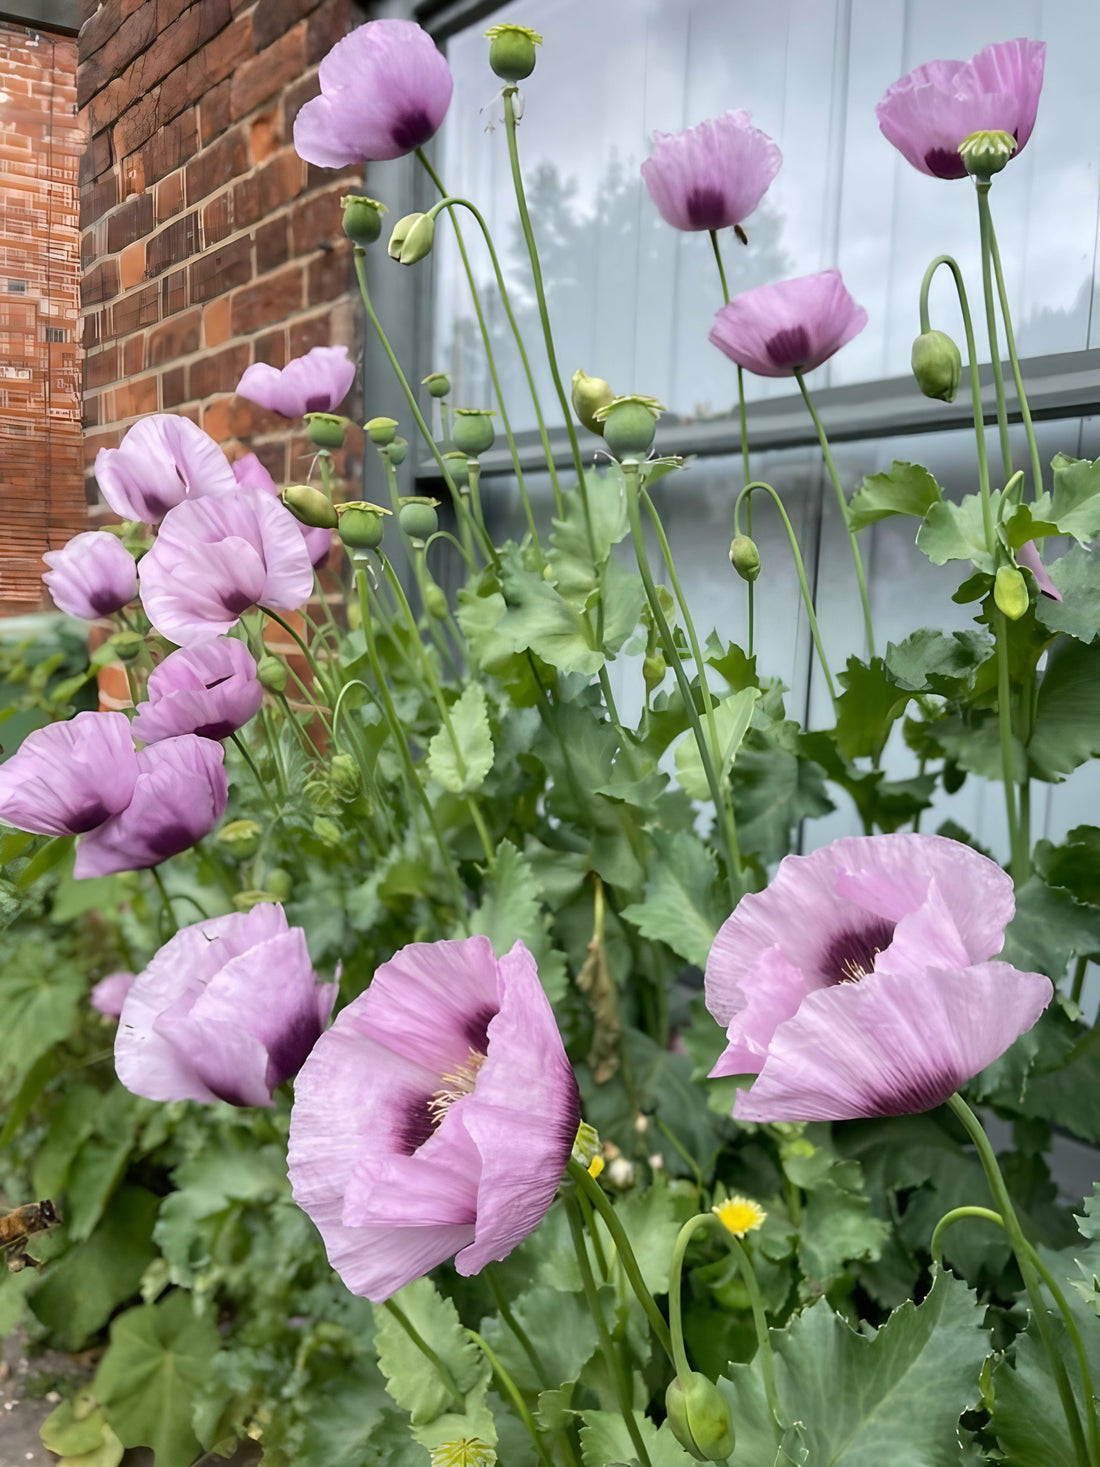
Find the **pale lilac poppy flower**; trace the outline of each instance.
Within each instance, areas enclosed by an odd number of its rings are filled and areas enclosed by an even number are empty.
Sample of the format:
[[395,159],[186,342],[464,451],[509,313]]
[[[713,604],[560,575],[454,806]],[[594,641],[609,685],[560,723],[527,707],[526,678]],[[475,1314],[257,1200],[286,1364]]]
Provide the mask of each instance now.
[[172,653],[148,676],[148,701],[138,704],[131,728],[132,736],[148,744],[187,733],[222,741],[251,720],[262,706],[263,690],[258,680],[256,661],[243,642],[226,636],[204,638]]
[[141,561],[139,575],[142,602],[150,621],[161,634],[180,645],[231,629],[245,610],[260,603],[281,610],[298,609],[310,596],[314,582],[308,551],[292,514],[262,491],[236,487],[234,494],[213,496],[180,504],[165,517],[154,544]]
[[1002,131],[1016,137],[1017,153],[1026,145],[1034,126],[1044,73],[1045,43],[1021,39],[988,45],[968,61],[936,60],[914,69],[890,87],[875,108],[882,132],[913,166],[926,175],[946,179],[965,178],[967,171],[958,152],[960,144],[975,131]]
[[156,955],[134,982],[123,1005],[115,1045],[115,1067],[121,1083],[133,1093],[152,1100],[226,1101],[237,1106],[271,1106],[273,1090],[297,1072],[328,1021],[337,993],[337,983],[318,983],[301,928],[289,926],[282,906],[265,902],[248,911],[202,921],[181,929]]
[[469,1275],[504,1257],[537,1226],[553,1199],[574,1142],[580,1112],[576,1082],[530,952],[519,942],[498,961],[486,937],[407,945],[377,971],[369,989],[342,1011],[307,1060],[296,1083],[287,1156],[294,1198],[318,1226],[333,1266],[352,1292],[378,1302],[456,1253],[458,1272]]
[[808,856],[786,856],[767,890],[744,897],[715,939],[706,968],[706,1003],[730,1041],[712,1075],[756,1074],[756,1082],[736,1097],[734,1116],[755,1121],[810,1121],[906,1114],[933,1108],[1000,1055],[1035,1022],[1054,994],[1049,978],[988,959],[998,952],[1015,909],[1012,882],[996,863],[952,839],[917,833],[840,839]]
[[381,18],[362,25],[340,40],[319,64],[320,96],[304,104],[294,122],[294,146],[301,157],[320,166],[338,168],[357,163],[401,158],[427,142],[439,128],[447,112],[454,84],[448,63],[430,36],[413,21]]
[[184,501],[233,491],[237,486],[228,462],[218,444],[189,419],[171,414],[156,414],[143,419],[128,430],[118,449],[101,449],[96,456],[95,477],[108,506],[123,518],[157,524],[168,511]]
[[93,987],[90,997],[91,1006],[106,1018],[118,1018],[121,1013],[125,999],[135,980],[135,974],[125,971],[119,971],[102,979]]
[[74,536],[61,549],[46,553],[42,559],[50,568],[42,577],[56,606],[71,616],[93,621],[118,611],[134,598],[137,592],[137,574],[134,558],[117,537],[106,531],[89,531]]
[[1063,596],[1055,585],[1042,561],[1037,547],[1034,541],[1028,541],[1016,550],[1015,557],[1017,564],[1031,571],[1036,581],[1040,593],[1055,601],[1063,601]]
[[[278,499],[279,489],[270,473],[254,453],[249,453],[234,461],[232,467],[238,484],[243,487],[259,489]],[[318,569],[327,562],[332,547],[332,530],[306,525],[292,516],[301,533],[314,568]]]
[[139,768],[128,719],[120,712],[86,712],[31,732],[0,768],[0,820],[27,832],[57,836],[80,834],[92,830],[125,809],[133,796]]
[[717,230],[739,224],[754,211],[782,164],[782,154],[772,138],[751,125],[749,112],[732,110],[678,133],[654,133],[654,154],[641,165],[641,174],[650,195],[663,218],[673,227],[687,231]]
[[296,418],[312,412],[333,413],[347,395],[355,376],[355,364],[349,360],[347,346],[327,347],[317,346],[301,357],[292,359],[281,370],[264,363],[254,363],[246,369],[237,386],[237,393],[255,403],[286,418]]
[[228,792],[221,745],[209,739],[187,734],[157,742],[137,753],[137,775],[129,805],[84,836],[78,843],[73,876],[83,878],[151,867],[187,849],[211,831],[225,811]]
[[868,319],[866,311],[854,302],[837,270],[830,270],[755,288],[740,293],[718,311],[708,339],[737,364],[760,376],[785,377],[817,368],[863,329]]

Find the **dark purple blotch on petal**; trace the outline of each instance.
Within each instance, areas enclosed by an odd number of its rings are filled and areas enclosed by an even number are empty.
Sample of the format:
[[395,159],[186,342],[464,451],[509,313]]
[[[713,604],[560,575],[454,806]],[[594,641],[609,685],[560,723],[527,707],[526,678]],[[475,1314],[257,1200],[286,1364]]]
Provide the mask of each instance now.
[[404,112],[395,122],[391,132],[395,143],[406,150],[411,151],[420,146],[434,135],[436,128],[428,114],[422,108],[414,108]]
[[831,941],[822,958],[821,969],[830,985],[857,981],[873,972],[876,956],[891,945],[895,925],[883,920],[873,919],[860,929],[842,933]]
[[150,833],[148,839],[149,849],[161,859],[166,859],[192,846],[197,838],[194,829],[180,822],[163,824]]
[[728,210],[725,198],[720,190],[704,186],[691,189],[684,204],[693,228],[710,230],[723,228]]
[[68,820],[69,829],[72,834],[77,835],[85,833],[96,828],[108,819],[111,812],[107,810],[99,800],[90,803],[80,810],[73,813]]
[[225,1084],[211,1080],[206,1080],[208,1089],[220,1100],[234,1106],[245,1108],[252,1106],[253,1101],[241,1091],[236,1089],[230,1084]]
[[237,587],[225,592],[221,599],[227,613],[236,618],[254,604],[253,598]]
[[776,367],[787,368],[797,368],[805,365],[809,361],[811,347],[808,331],[803,325],[780,329],[767,342],[765,348],[768,357]]
[[943,1104],[967,1077],[948,1070],[940,1070],[927,1073],[900,1074],[887,1090],[874,1095],[874,1109],[868,1106],[867,1115],[896,1116],[922,1113]]
[[967,171],[960,154],[956,151],[940,148],[932,148],[925,153],[924,160],[930,171],[937,177],[943,179],[958,179],[966,176]]
[[482,1055],[486,1055],[488,1048],[488,1026],[499,1010],[486,1006],[469,1016],[464,1025],[464,1033],[472,1050]]
[[221,742],[235,732],[240,725],[232,719],[223,719],[195,727],[193,731],[197,736]]
[[332,412],[331,394],[323,392],[306,397],[304,412],[309,413],[315,412],[328,413]]
[[433,1135],[435,1128],[429,1107],[433,1097],[429,1095],[411,1097],[405,1102],[404,1115],[396,1128],[397,1147],[401,1154],[411,1156]]
[[322,1026],[314,1006],[313,1010],[304,1009],[297,1014],[292,1023],[268,1044],[269,1062],[269,1075],[275,1084],[296,1075],[322,1032]]

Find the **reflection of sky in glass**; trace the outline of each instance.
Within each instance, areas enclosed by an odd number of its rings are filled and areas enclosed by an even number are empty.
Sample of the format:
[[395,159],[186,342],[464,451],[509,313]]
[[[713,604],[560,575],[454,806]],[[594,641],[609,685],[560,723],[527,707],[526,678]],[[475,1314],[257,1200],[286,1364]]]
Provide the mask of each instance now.
[[[526,104],[520,146],[548,284],[563,375],[579,367],[608,378],[618,390],[651,392],[683,416],[726,411],[734,390],[733,371],[705,339],[720,296],[706,235],[680,235],[662,223],[637,177],[653,130],[673,131],[729,108],[746,108],[783,149],[785,165],[749,228],[747,251],[728,234],[724,248],[733,289],[837,265],[871,318],[866,331],[816,375],[820,386],[905,374],[917,322],[917,293],[925,264],[939,251],[956,254],[979,303],[976,210],[972,185],[918,175],[881,137],[873,108],[888,85],[915,65],[939,56],[968,56],[991,40],[1026,35],[1048,41],[1046,80],[1036,130],[1026,150],[995,183],[992,198],[1023,354],[1079,350],[1089,345],[1100,182],[1082,113],[1100,40],[1100,8],[1090,0],[915,1],[885,4],[878,0],[724,0],[514,0],[500,15],[536,27],[545,37],[535,74],[522,86]],[[443,135],[442,166],[449,189],[473,197],[488,217],[531,347],[537,328],[516,228],[503,129],[483,130],[500,111],[480,24],[447,43],[457,91]],[[455,254],[442,231],[436,361],[448,359],[457,317],[454,366],[460,400],[487,401],[489,391]],[[533,426],[500,310],[488,308],[515,427]],[[946,279],[933,295],[934,323],[962,337]],[[790,384],[755,380],[753,397],[786,393]],[[479,280],[489,280],[488,260],[474,248]]]

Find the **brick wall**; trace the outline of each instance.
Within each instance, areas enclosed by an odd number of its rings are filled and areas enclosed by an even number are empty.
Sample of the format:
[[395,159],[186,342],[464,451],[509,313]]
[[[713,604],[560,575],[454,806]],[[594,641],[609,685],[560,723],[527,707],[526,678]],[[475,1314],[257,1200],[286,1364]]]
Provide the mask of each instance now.
[[317,93],[316,68],[325,51],[364,17],[354,0],[107,0],[84,0],[76,91],[90,140],[81,165],[80,208],[83,298],[85,466],[91,502],[95,496],[92,468],[98,448],[116,446],[127,427],[143,414],[160,411],[181,412],[199,423],[233,455],[253,448],[279,483],[305,475],[312,452],[304,435],[289,432],[283,420],[232,394],[244,368],[257,360],[277,366],[317,345],[356,344],[350,247],[341,234],[339,199],[354,177],[304,164],[292,149],[292,122],[302,103]]
[[40,556],[84,527],[85,507],[81,461],[79,350],[79,270],[76,172],[85,139],[75,117],[77,53],[75,40],[0,22],[0,507],[0,615],[34,609],[42,600]]

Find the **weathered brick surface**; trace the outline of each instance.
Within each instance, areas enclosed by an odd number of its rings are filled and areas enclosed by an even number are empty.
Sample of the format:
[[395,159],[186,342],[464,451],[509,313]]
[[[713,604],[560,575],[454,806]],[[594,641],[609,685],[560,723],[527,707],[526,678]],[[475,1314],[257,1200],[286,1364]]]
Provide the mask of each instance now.
[[91,470],[99,447],[114,446],[140,414],[170,410],[199,422],[234,455],[252,448],[279,481],[308,469],[311,447],[294,425],[236,396],[234,387],[247,366],[258,361],[278,366],[318,345],[354,342],[358,318],[351,308],[350,254],[340,231],[339,197],[362,170],[326,171],[305,165],[292,148],[293,117],[318,90],[317,64],[338,38],[366,17],[354,0],[99,0],[93,9],[90,0],[80,38],[79,90],[90,139],[79,170],[83,280],[85,470],[90,504],[97,500]]

